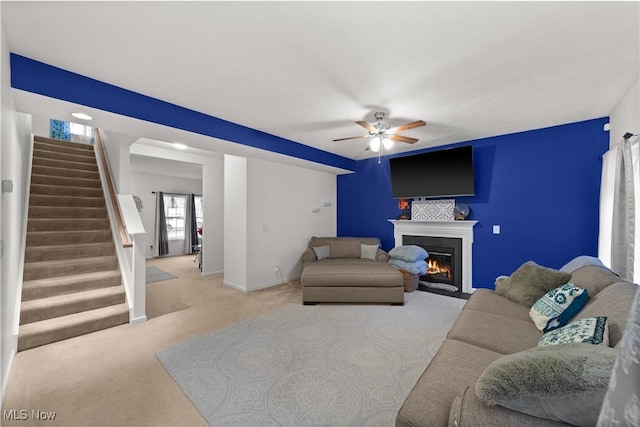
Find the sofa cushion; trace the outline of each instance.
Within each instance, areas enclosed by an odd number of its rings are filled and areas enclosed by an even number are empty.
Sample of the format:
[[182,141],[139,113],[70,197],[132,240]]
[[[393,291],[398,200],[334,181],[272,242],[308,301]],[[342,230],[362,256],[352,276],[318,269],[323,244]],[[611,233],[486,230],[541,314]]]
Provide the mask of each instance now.
[[542,297],[532,306],[529,314],[537,328],[543,332],[547,332],[565,325],[583,308],[587,301],[588,295],[587,291],[572,284],[568,283],[557,288],[549,292]]
[[588,318],[577,320],[565,326],[546,333],[539,341],[538,347],[544,347],[576,342],[579,343],[586,343],[596,345],[608,346],[609,342],[609,333],[607,325],[607,318],[603,316]]
[[473,386],[486,367],[501,356],[500,354],[465,343],[454,340],[447,339],[442,344],[427,368],[423,373],[398,412],[396,420],[396,427],[433,426],[447,426],[451,405],[458,394],[467,386]]
[[360,258],[361,255],[360,250],[360,241],[353,239],[338,239],[330,242],[330,248],[331,258]]
[[497,294],[493,291],[488,289],[477,289],[470,297],[464,307],[465,310],[474,310],[492,313],[513,319],[525,321],[530,321],[529,309],[504,297]]
[[604,289],[588,302],[584,309],[576,316],[576,320],[592,317],[601,316],[606,316],[608,320],[609,338],[609,345],[613,347],[618,346],[627,324],[628,319],[630,315],[631,308],[638,286],[629,282],[619,282]]
[[455,399],[451,407],[449,419],[449,427],[467,427],[490,426],[545,427],[555,427],[566,426],[566,423],[535,417],[500,406],[489,406],[478,397],[475,392],[475,387],[465,387],[463,392]]
[[532,261],[528,261],[523,264],[508,278],[497,283],[496,288],[496,293],[522,305],[529,308],[541,297],[548,292],[568,282],[572,274],[562,272],[546,267],[541,266]]
[[499,405],[535,416],[565,422],[579,426],[591,426],[596,424],[600,408],[602,404],[617,355],[617,350],[608,347],[577,343],[573,343],[547,347],[537,348],[504,356],[491,363],[484,371],[476,383],[476,394],[489,405]]
[[325,259],[330,257],[330,246],[328,245],[325,245],[321,246],[317,246],[312,248],[316,256],[316,260],[320,260]]
[[446,338],[454,339],[502,354],[508,354],[531,348],[536,346],[542,335],[530,319],[526,321],[512,319],[497,314],[473,310],[463,309],[448,334]]
[[360,246],[360,253],[361,253],[360,257],[363,258],[368,259],[375,260],[378,251],[379,245],[369,245],[361,243]]
[[615,283],[622,281],[622,279],[616,274],[607,268],[591,265],[582,267],[572,272],[570,282],[577,286],[587,290],[590,298],[594,297],[604,289]]
[[393,248],[389,252],[389,254],[392,259],[396,259],[409,262],[412,262],[424,260],[428,258],[428,254],[426,250],[420,246],[414,245],[404,245]]
[[396,269],[385,263],[378,262],[373,260],[356,258],[358,259],[330,259],[320,260],[306,266],[301,277],[301,282],[304,287],[340,287],[344,286],[355,287],[402,287],[404,282],[402,274]]

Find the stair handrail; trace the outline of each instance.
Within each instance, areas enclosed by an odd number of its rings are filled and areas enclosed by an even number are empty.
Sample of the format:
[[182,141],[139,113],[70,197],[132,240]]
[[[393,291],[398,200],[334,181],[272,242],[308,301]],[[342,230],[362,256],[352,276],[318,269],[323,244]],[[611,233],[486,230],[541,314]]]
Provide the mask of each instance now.
[[109,192],[112,205],[114,209],[115,218],[122,246],[126,248],[132,247],[133,245],[126,230],[122,217],[119,203],[116,194],[111,176],[111,172],[107,158],[106,151],[100,135],[99,129],[95,128],[95,133],[97,146],[101,153],[101,159]]

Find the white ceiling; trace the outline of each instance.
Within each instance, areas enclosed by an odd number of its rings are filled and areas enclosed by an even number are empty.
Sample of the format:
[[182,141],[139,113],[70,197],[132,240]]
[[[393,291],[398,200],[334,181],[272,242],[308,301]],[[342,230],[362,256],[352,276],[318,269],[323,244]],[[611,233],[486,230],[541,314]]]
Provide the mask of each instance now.
[[[2,23],[12,52],[127,89],[353,159],[361,159],[375,155],[365,150],[366,140],[335,142],[330,140],[367,133],[354,120],[373,121],[374,111],[385,111],[392,126],[419,119],[425,120],[428,126],[401,133],[421,140],[413,146],[396,143],[393,153],[607,116],[639,77],[639,2],[142,2],[2,2]],[[37,108],[27,95],[14,90],[17,107],[24,111]],[[128,128],[111,119],[109,130],[129,132]],[[212,150],[221,151],[220,144],[210,144]]]

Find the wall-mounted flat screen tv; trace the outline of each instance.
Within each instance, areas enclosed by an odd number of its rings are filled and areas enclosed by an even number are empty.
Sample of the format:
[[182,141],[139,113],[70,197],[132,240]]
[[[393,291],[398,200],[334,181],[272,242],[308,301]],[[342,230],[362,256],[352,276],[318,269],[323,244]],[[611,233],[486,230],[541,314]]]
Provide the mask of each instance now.
[[459,147],[394,158],[390,158],[390,172],[393,198],[417,198],[422,197],[433,198],[437,197],[470,196],[475,195],[474,180],[474,167],[472,146]]

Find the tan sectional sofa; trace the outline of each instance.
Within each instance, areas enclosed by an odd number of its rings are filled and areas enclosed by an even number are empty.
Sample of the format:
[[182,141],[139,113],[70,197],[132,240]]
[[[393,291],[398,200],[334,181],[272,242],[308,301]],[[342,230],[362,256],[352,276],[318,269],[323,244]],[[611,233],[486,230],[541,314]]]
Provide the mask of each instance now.
[[[536,347],[543,334],[535,326],[529,316],[529,308],[501,296],[491,290],[479,289],[472,294],[438,351],[406,399],[397,415],[396,426],[407,427],[428,426],[557,426],[566,424],[556,421],[532,416],[500,406],[488,406],[475,394],[476,383],[486,368],[500,357]],[[638,286],[625,281],[605,268],[591,265],[579,268],[572,272],[570,283],[587,289],[590,297],[586,305],[572,320],[601,316],[608,316],[610,346],[617,348],[628,320],[631,308]]]
[[[404,279],[400,271],[388,264],[389,255],[380,248],[380,240],[376,238],[342,237],[311,237],[307,250],[302,253],[303,271],[301,277],[304,304],[329,303],[387,303],[398,305],[404,305]],[[323,256],[318,260],[318,252]]]

